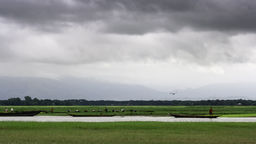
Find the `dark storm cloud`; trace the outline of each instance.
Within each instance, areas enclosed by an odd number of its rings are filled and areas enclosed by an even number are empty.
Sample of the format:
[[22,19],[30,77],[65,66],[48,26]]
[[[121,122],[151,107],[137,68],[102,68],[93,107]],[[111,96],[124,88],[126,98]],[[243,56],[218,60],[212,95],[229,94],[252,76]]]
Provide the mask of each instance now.
[[81,64],[99,62],[152,60],[159,60],[164,61],[172,59],[205,65],[210,64],[226,62],[237,63],[244,63],[250,61],[254,61],[254,42],[256,38],[254,32],[256,25],[256,18],[254,6],[256,6],[256,1],[248,0],[45,0],[41,1],[35,0],[0,0],[0,61],[18,61],[48,63],[61,64]]
[[42,29],[49,28],[53,30],[59,28],[73,24],[83,24],[87,23],[100,22],[105,26],[101,29],[108,32],[121,33],[128,33],[137,34],[155,31],[177,31],[185,27],[201,30],[232,31],[254,31],[256,23],[256,9],[253,8],[256,6],[256,1],[252,0],[45,0],[41,1],[33,0],[0,0],[0,17],[11,20],[24,25],[37,27]]

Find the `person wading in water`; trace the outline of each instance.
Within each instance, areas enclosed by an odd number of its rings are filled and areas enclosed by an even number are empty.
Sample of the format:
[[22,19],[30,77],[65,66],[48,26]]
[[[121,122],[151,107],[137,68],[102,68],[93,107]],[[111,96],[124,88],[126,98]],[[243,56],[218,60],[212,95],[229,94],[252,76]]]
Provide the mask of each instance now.
[[209,110],[209,115],[212,115],[213,114],[213,110],[211,106]]

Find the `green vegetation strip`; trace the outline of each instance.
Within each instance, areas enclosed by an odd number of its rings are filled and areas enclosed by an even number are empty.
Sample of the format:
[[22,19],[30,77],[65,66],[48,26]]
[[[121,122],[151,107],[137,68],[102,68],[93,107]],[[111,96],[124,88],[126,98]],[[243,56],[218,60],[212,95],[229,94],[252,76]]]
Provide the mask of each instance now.
[[[27,111],[40,110],[45,112],[40,113],[39,115],[62,116],[68,115],[68,113],[82,115],[94,115],[98,116],[103,115],[108,115],[127,116],[131,115],[160,116],[168,116],[168,113],[175,114],[209,115],[209,108],[212,106],[0,106],[0,112],[4,112],[6,108],[10,111],[11,107],[16,111]],[[256,106],[213,106],[213,114],[216,115],[228,117],[252,117],[256,116]]]
[[254,114],[232,114],[222,115],[222,117],[256,117],[256,116],[255,112]]
[[56,123],[24,122],[0,122],[0,144],[52,144],[50,143],[61,144],[65,143],[72,144],[124,144],[242,144],[240,143],[249,144],[255,144],[256,140],[256,123],[172,123],[150,122],[129,122],[107,123]]

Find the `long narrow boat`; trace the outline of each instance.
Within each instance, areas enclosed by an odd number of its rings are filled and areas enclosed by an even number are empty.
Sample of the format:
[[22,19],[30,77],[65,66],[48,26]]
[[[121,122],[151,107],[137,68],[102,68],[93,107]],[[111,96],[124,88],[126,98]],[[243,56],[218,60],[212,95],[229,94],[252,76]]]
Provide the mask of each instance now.
[[169,114],[172,116],[176,118],[216,118],[220,116],[212,115],[191,115],[177,114]]
[[0,116],[34,116],[40,113],[42,111],[24,111],[20,112],[14,112],[4,113],[0,113]]
[[67,114],[73,117],[112,117],[116,115],[91,115],[77,114]]

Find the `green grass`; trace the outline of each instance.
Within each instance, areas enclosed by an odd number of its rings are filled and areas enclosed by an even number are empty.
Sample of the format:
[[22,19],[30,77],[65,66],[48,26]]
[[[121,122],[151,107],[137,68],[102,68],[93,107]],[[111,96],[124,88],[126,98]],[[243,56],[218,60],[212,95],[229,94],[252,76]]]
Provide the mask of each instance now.
[[256,116],[255,112],[254,114],[232,114],[222,115],[222,117],[256,117]]
[[[15,111],[23,111],[38,110],[47,111],[47,113],[42,113],[39,115],[56,115],[63,116],[67,115],[67,111],[71,109],[71,113],[74,113],[75,109],[81,111],[77,114],[94,115],[118,115],[122,116],[129,115],[135,115],[164,116],[168,116],[168,113],[177,114],[188,114],[203,115],[207,115],[209,110],[210,106],[0,106],[0,112],[2,111],[3,112],[5,108],[14,108]],[[213,111],[214,115],[229,116],[235,115],[239,115],[244,117],[251,116],[256,116],[256,106],[213,106]],[[107,113],[103,110],[107,107],[108,111]],[[125,108],[125,112],[120,112],[120,110]],[[136,110],[136,112],[132,112],[129,110]],[[51,111],[52,107],[54,111],[52,114]],[[112,112],[112,110],[119,111],[119,112]],[[85,110],[89,112],[84,112]],[[94,110],[95,112],[92,111]]]
[[255,144],[256,140],[256,123],[174,123],[152,122],[126,122],[104,123],[57,123],[23,122],[0,122],[0,144],[65,144],[63,143],[72,144],[144,144]]

